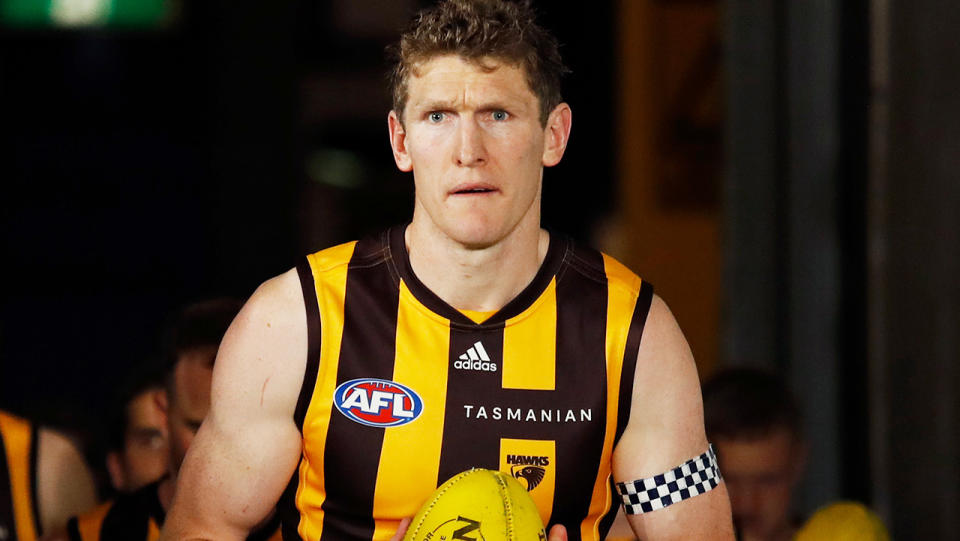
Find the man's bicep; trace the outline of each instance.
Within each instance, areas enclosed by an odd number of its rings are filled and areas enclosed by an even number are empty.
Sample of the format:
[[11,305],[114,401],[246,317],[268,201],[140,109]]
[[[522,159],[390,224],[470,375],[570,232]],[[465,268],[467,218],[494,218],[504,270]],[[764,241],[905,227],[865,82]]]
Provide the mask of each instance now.
[[628,424],[614,452],[614,474],[618,481],[637,479],[661,473],[706,450],[707,443],[704,431],[702,401],[696,367],[688,345],[673,316],[660,298],[654,296],[637,356]]
[[[702,400],[696,367],[688,345],[673,316],[659,297],[654,297],[638,353],[629,422],[614,451],[613,470],[615,481],[623,484],[648,479],[648,487],[655,477],[686,465],[691,460],[694,464],[705,465],[699,458],[709,450],[703,424]],[[646,539],[697,538],[733,538],[728,499],[722,483],[712,483],[708,481],[694,489],[646,506],[656,510],[628,516],[633,528]],[[665,487],[658,492],[676,492],[677,486]],[[711,472],[704,471],[703,478]],[[695,491],[698,495],[689,497]]]
[[272,511],[299,460],[301,439],[293,418],[306,363],[306,322],[302,294],[296,273],[292,271],[262,285],[237,316],[224,338],[215,361],[210,411],[190,447],[178,479],[177,492],[167,526],[172,538],[214,535],[241,538]]
[[[242,539],[273,512],[277,502],[298,463],[300,448],[299,433],[293,423],[280,423],[261,420],[248,424],[240,431],[212,420],[201,427],[184,462],[178,481],[174,510],[171,514],[172,532],[190,533],[190,537]],[[190,528],[179,529],[182,524]]]

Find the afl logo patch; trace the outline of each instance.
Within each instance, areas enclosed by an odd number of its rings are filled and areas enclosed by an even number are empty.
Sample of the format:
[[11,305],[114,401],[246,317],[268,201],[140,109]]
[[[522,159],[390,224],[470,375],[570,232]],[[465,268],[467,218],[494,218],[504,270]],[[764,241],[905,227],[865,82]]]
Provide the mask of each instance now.
[[390,427],[403,425],[415,420],[423,412],[423,401],[417,393],[408,387],[391,381],[372,378],[364,378],[347,381],[338,386],[334,394],[334,401],[338,410],[349,419],[364,425],[375,427]]

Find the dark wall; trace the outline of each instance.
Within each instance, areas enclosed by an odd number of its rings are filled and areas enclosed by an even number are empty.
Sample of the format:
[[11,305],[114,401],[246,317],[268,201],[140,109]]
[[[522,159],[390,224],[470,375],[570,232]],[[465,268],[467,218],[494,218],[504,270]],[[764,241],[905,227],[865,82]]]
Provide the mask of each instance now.
[[[876,255],[873,259],[874,283],[872,294],[876,340],[872,344],[879,384],[886,399],[873,424],[877,443],[886,450],[874,473],[883,483],[885,502],[893,515],[893,537],[904,539],[955,539],[960,525],[959,450],[960,442],[960,284],[960,104],[960,15],[953,1],[925,0],[918,2],[890,1],[887,23],[889,49],[885,51],[882,85],[874,100],[877,108],[886,114],[878,138],[888,151],[877,159],[878,177],[873,185],[876,201],[874,218]],[[943,482],[925,483],[920,479],[937,479]]]
[[[0,175],[4,192],[0,214],[7,285],[0,301],[0,406],[80,434],[89,444],[101,438],[99,421],[119,380],[157,345],[158,327],[169,313],[188,301],[216,295],[248,296],[260,282],[293,266],[302,255],[409,218],[412,207],[412,178],[395,170],[388,142],[384,51],[419,1],[329,0],[245,5],[225,1],[180,2],[181,12],[170,26],[150,30],[106,29],[0,28]],[[576,119],[570,150],[563,164],[547,173],[544,220],[581,238],[589,238],[591,222],[608,207],[613,184],[613,49],[611,5],[589,10],[541,1],[543,22],[556,31],[573,74],[564,85]]]
[[[958,530],[960,417],[960,343],[960,289],[957,278],[960,267],[960,75],[960,16],[954,1],[844,1],[784,5],[754,0],[727,0],[728,166],[725,188],[726,270],[731,293],[726,306],[725,352],[730,363],[776,366],[788,373],[809,417],[813,412],[812,483],[804,495],[810,504],[843,497],[863,500],[878,509],[896,539],[954,539]],[[831,455],[828,462],[818,459],[818,449]]]
[[869,5],[860,0],[807,3],[774,3],[757,0],[727,0],[725,43],[727,110],[724,197],[724,281],[723,356],[725,364],[762,366],[785,374],[800,402],[811,453],[798,507],[805,514],[831,500],[845,498],[871,502],[874,495],[869,478],[869,434],[863,422],[868,410],[868,361],[866,351],[866,249],[867,109],[869,102]]
[[2,219],[7,284],[3,295],[0,343],[0,404],[53,422],[70,423],[102,406],[117,372],[149,348],[153,329],[169,308],[191,297],[223,292],[214,275],[213,236],[218,226],[209,216],[216,197],[210,154],[213,123],[208,112],[213,99],[209,74],[203,63],[204,40],[199,29],[185,25],[170,31],[145,33],[57,32],[50,30],[6,30],[0,40],[0,114],[4,139],[0,171],[5,189]]

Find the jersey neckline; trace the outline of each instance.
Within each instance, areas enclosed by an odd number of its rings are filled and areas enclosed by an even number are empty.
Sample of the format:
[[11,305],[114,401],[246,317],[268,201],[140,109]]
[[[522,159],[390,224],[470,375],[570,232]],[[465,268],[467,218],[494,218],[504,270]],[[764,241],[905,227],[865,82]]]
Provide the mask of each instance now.
[[387,233],[388,248],[396,273],[407,286],[413,296],[428,309],[450,321],[451,325],[476,329],[480,328],[501,327],[507,320],[517,316],[533,304],[544,292],[560,269],[569,244],[569,239],[548,229],[549,239],[548,251],[537,273],[528,285],[516,296],[482,323],[477,323],[447,303],[421,282],[412,270],[404,234],[409,223],[392,227]]

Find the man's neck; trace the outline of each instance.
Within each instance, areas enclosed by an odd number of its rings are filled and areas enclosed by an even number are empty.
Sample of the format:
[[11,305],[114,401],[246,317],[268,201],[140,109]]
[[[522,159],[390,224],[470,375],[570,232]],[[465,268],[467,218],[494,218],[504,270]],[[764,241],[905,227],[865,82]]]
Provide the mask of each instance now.
[[157,486],[157,492],[159,500],[164,512],[169,512],[173,499],[176,483],[176,478],[174,474],[170,474],[163,478]]
[[448,304],[457,309],[489,312],[498,310],[519,294],[535,277],[546,255],[550,240],[548,233],[537,226],[526,227],[522,224],[500,243],[484,248],[472,248],[466,247],[428,227],[418,227],[416,223],[407,228],[405,238],[413,272],[423,284]]

